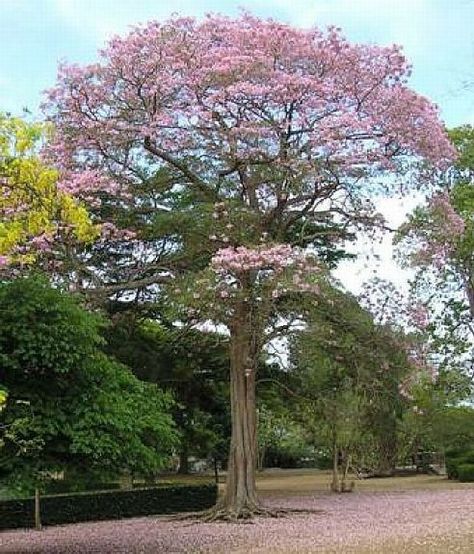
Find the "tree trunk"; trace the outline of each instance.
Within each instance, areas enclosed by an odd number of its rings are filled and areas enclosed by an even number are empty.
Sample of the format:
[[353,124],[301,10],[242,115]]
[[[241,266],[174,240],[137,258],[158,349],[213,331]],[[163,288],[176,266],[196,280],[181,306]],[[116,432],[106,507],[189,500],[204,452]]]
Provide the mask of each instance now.
[[333,468],[331,488],[332,492],[340,492],[339,476],[338,467],[339,466],[338,462],[339,454],[336,438],[334,433],[333,442]]
[[345,457],[344,460],[344,464],[342,477],[341,484],[341,492],[352,492],[352,491],[354,487],[354,482],[353,480],[349,486],[347,486],[347,480],[350,464],[351,459],[351,455],[346,451]]
[[237,313],[230,330],[230,391],[232,426],[231,439],[225,492],[219,503],[217,508],[233,518],[243,518],[250,517],[258,511],[259,503],[257,498],[255,477],[257,461],[256,406],[255,388],[256,384],[255,368],[256,353],[252,351],[252,331],[245,310],[241,309],[240,313]]
[[185,475],[189,474],[189,470],[188,449],[187,445],[188,444],[184,445],[179,454],[179,462],[178,473],[184,475]]
[[258,471],[263,471],[265,458],[266,449],[264,445],[260,446],[258,454],[258,465],[257,467]]
[[35,529],[37,530],[41,530],[42,528],[41,520],[40,499],[40,493],[39,488],[36,488],[35,491],[34,513],[35,525]]

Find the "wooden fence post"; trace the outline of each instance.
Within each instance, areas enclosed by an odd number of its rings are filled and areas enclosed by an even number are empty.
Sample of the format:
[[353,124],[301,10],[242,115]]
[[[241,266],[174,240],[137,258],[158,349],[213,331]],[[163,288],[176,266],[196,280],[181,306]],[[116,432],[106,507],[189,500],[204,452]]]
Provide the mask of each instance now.
[[38,486],[35,490],[34,514],[35,520],[35,529],[37,530],[41,530],[42,528],[41,520],[40,499],[40,492]]

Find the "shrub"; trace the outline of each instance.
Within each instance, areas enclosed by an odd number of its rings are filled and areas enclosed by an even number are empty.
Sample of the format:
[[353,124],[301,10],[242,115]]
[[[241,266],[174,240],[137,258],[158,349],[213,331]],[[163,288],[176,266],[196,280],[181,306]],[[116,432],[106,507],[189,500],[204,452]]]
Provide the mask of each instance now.
[[317,456],[316,461],[316,467],[321,470],[327,470],[332,469],[333,463],[332,455],[329,453],[321,453]]
[[463,464],[467,464],[469,465],[474,464],[474,450],[470,449],[454,449],[447,451],[445,456],[446,460],[446,467],[447,475],[449,479],[459,479],[459,466]]
[[458,479],[459,475],[458,474],[458,466],[459,460],[455,459],[446,459],[446,471],[448,479]]
[[60,480],[54,480],[47,483],[45,489],[46,494],[51,495],[66,493],[84,492],[101,491],[116,490],[121,488],[120,483],[114,482],[91,482],[83,483],[74,481]]
[[[211,507],[216,502],[217,494],[217,488],[215,484],[205,484],[203,485],[177,485],[170,487],[158,487],[119,491],[108,491],[55,495],[46,495],[41,498],[41,517],[43,525],[52,525],[95,520],[118,519],[132,517],[204,510]],[[30,527],[34,526],[34,498],[8,500],[0,501],[0,529]]]
[[474,463],[462,463],[457,466],[458,477],[461,482],[474,482]]
[[456,448],[451,448],[446,450],[445,454],[446,458],[457,458],[463,455],[466,451],[466,449]]
[[470,450],[466,452],[459,458],[461,459],[465,462],[469,464],[474,464],[474,450]]

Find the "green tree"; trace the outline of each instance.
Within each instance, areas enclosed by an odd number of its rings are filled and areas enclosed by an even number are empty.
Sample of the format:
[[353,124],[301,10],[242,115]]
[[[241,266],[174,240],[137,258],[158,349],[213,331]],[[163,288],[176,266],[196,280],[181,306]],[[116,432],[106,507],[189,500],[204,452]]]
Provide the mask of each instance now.
[[[473,341],[474,335],[474,190],[472,184],[474,173],[474,128],[468,124],[448,131],[458,154],[457,160],[450,167],[437,192],[422,205],[417,207],[400,229],[396,238],[401,263],[413,267],[416,272],[412,284],[413,295],[429,311],[429,333],[444,370],[453,372],[453,379],[463,373],[472,379],[474,363]],[[460,391],[460,399],[469,393],[465,386]]]
[[87,242],[97,237],[98,230],[91,222],[87,212],[82,204],[58,186],[59,173],[56,169],[49,167],[40,159],[39,150],[50,133],[49,127],[41,123],[32,123],[0,113],[0,267],[17,263],[31,263],[36,259],[39,252],[51,249],[53,241],[61,235],[70,239]]
[[443,409],[438,411],[433,418],[434,439],[438,445],[445,449],[474,449],[474,408],[471,406],[448,406]]
[[413,371],[413,363],[408,356],[411,343],[403,332],[386,325],[377,325],[369,312],[362,308],[354,297],[333,289],[326,291],[326,300],[319,303],[318,307],[309,314],[306,327],[292,344],[292,360],[294,367],[295,390],[307,399],[307,425],[313,428],[315,438],[331,450],[334,462],[333,490],[342,489],[338,474],[339,462],[344,461],[343,478],[350,464],[379,473],[392,472],[397,456],[397,429],[404,411],[410,403],[401,393],[404,381]]
[[169,327],[152,320],[139,318],[131,309],[115,318],[114,324],[107,329],[107,350],[129,367],[138,378],[144,381],[154,383],[171,393],[176,401],[172,411],[174,420],[180,432],[181,441],[179,471],[186,474],[189,470],[188,457],[193,456],[223,462],[226,458],[230,427],[230,415],[228,407],[228,363],[227,338],[215,332]]
[[282,406],[283,399],[277,402],[273,396],[273,403],[259,402],[258,413],[258,469],[262,470],[266,467],[294,467],[304,458],[313,456],[314,452],[306,430],[302,424],[289,409]]
[[2,445],[0,449],[0,461],[3,477],[15,480],[21,489],[27,490],[60,473],[98,474],[108,477],[127,472],[148,476],[162,468],[176,443],[176,432],[169,412],[172,407],[172,399],[154,385],[142,383],[125,367],[103,353],[101,332],[104,322],[96,315],[86,312],[73,297],[53,288],[43,278],[29,278],[0,283],[0,383],[8,392],[6,403],[1,413]]

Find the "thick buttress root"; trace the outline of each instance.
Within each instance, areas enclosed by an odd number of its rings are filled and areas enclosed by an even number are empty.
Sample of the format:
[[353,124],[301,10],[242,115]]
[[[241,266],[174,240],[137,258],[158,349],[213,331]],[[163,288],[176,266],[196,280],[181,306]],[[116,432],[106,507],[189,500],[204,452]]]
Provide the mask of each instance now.
[[274,518],[283,517],[287,514],[284,511],[277,508],[270,508],[259,505],[260,506],[248,507],[244,507],[238,510],[217,506],[203,513],[202,512],[201,521],[210,523],[215,522],[242,523],[251,523],[254,518],[259,517]]
[[209,510],[182,515],[176,517],[181,520],[193,520],[193,522],[213,523],[214,522],[247,524],[252,523],[255,518],[282,518],[297,514],[309,514],[322,513],[322,510],[310,509],[268,507],[259,504],[251,507],[244,507],[238,510],[232,509],[217,505]]

